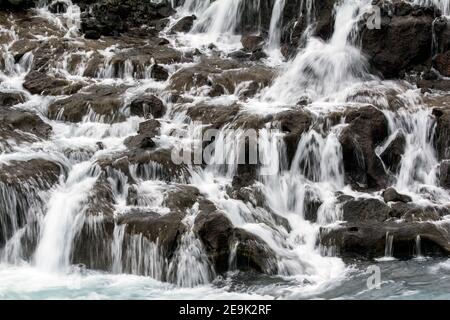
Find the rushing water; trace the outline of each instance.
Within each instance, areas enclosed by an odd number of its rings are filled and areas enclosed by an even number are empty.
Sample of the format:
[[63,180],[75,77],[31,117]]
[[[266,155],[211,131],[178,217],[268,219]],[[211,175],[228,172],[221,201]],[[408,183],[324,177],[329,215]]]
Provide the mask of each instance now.
[[[368,72],[368,64],[357,45],[358,21],[370,7],[371,0],[343,0],[336,8],[334,33],[330,40],[324,41],[306,34],[307,44],[293,59],[278,66],[278,77],[258,97],[242,102],[248,112],[274,114],[306,98],[313,103],[306,108],[318,117],[315,126],[302,135],[291,164],[287,162],[286,149],[280,129],[263,128],[258,131],[261,162],[268,164],[269,175],[262,174],[257,184],[266,202],[265,209],[229,197],[225,191],[239,169],[234,164],[239,154],[239,145],[226,137],[226,127],[220,132],[215,145],[227,145],[226,152],[214,152],[215,159],[228,159],[231,165],[190,169],[187,183],[194,186],[238,227],[257,235],[276,253],[276,260],[264,271],[278,270],[274,276],[257,276],[230,272],[226,278],[218,277],[209,262],[202,244],[194,232],[194,221],[198,214],[198,203],[193,206],[181,223],[187,231],[182,235],[179,246],[170,262],[163,257],[157,245],[141,235],[126,237],[123,225],[114,225],[112,242],[98,246],[109,264],[106,273],[88,270],[82,265],[73,265],[71,259],[79,235],[87,229],[95,237],[102,234],[102,217],[88,216],[88,200],[98,181],[105,180],[113,195],[112,210],[117,218],[133,208],[126,201],[131,187],[139,190],[135,205],[163,215],[170,211],[162,203],[167,192],[177,191],[177,184],[166,183],[160,166],[152,162],[140,168],[129,166],[130,177],[111,169],[104,177],[96,160],[124,150],[123,140],[137,133],[140,117],[128,117],[126,121],[110,124],[105,117],[96,115],[93,111],[77,124],[46,119],[47,98],[25,92],[22,84],[33,60],[33,54],[25,54],[16,64],[9,47],[18,39],[14,29],[0,29],[11,38],[10,44],[4,46],[5,69],[0,72],[0,89],[24,92],[31,99],[19,107],[39,110],[41,117],[54,128],[51,140],[9,147],[9,151],[0,154],[0,164],[42,157],[59,163],[64,170],[64,177],[50,189],[43,190],[39,184],[24,187],[29,198],[0,185],[0,209],[5,212],[26,211],[25,224],[14,222],[13,233],[0,252],[0,298],[69,298],[73,299],[168,298],[272,299],[278,298],[448,298],[450,271],[449,261],[422,258],[420,236],[416,240],[416,255],[421,258],[406,262],[390,259],[393,254],[392,235],[386,234],[386,254],[378,263],[382,270],[382,290],[368,290],[365,284],[368,264],[362,263],[347,263],[333,255],[324,255],[316,243],[320,227],[334,224],[342,219],[337,192],[358,196],[362,194],[345,185],[342,150],[338,137],[344,124],[327,125],[323,115],[341,108],[354,93],[369,86],[380,94],[358,103],[371,103],[382,109],[389,123],[389,142],[400,132],[405,135],[405,153],[393,183],[397,189],[423,204],[449,204],[449,193],[440,188],[437,179],[438,162],[430,133],[435,125],[415,88],[405,84],[381,80]],[[236,32],[244,0],[221,0],[211,1],[185,0],[174,18],[196,13],[197,18],[192,31],[185,35],[166,35],[172,44],[183,49],[214,43],[223,53],[238,48],[240,36]],[[124,102],[147,90],[162,91],[166,85],[150,80],[151,65],[139,75],[129,60],[125,61],[123,69],[115,70],[112,62],[114,46],[102,51],[105,66],[96,74],[95,81],[101,84],[123,84],[131,86],[123,94]],[[186,119],[185,114],[166,112],[158,143],[170,145],[189,144],[202,129]],[[45,5],[35,13],[63,30],[68,41],[77,40],[80,20],[80,9],[69,1],[66,14],[51,14]],[[269,33],[268,50],[280,51],[282,13],[286,0],[276,0],[273,7]],[[90,52],[79,52],[83,57],[76,70],[68,70],[68,60],[61,61],[58,73],[70,78],[82,78]],[[388,89],[396,91],[405,108],[395,112],[390,110],[385,93]],[[306,200],[321,201],[316,222],[306,220]],[[35,233],[36,245],[30,260],[22,242],[31,231]],[[449,1],[416,1],[429,6],[436,2],[445,15],[449,13]],[[307,8],[309,25],[313,27],[314,0],[301,2]],[[291,231],[273,222],[273,213],[288,220]],[[221,99],[230,105],[237,99],[233,92]],[[187,134],[181,139],[169,134],[176,129]],[[201,101],[204,97],[189,93],[191,99]],[[67,153],[67,149],[84,151]],[[364,196],[380,197],[377,193]],[[233,252],[229,260],[233,265]]]

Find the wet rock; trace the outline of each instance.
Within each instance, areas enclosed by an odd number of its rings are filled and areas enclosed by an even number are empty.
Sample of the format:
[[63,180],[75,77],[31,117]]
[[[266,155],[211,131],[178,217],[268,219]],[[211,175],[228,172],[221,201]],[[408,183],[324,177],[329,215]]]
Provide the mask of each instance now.
[[[195,230],[204,244],[207,251],[212,259],[216,272],[221,273],[235,269],[243,271],[255,271],[261,273],[272,274],[276,272],[276,260],[274,252],[258,237],[242,229],[234,228],[228,218],[222,213],[218,211],[209,212],[207,210],[200,213],[195,220]],[[233,247],[235,247],[235,256],[230,267],[230,255]]]
[[230,58],[240,61],[246,60],[251,58],[252,54],[247,52],[243,50],[239,50],[232,52],[227,56]]
[[289,163],[291,163],[295,155],[299,141],[300,141],[301,135],[309,130],[313,122],[313,118],[308,112],[301,110],[290,110],[281,112],[275,115],[274,121],[279,122],[281,131],[285,133],[284,141],[285,141]]
[[71,122],[80,122],[85,117],[89,115],[102,122],[113,123],[125,120],[125,115],[119,111],[123,104],[122,95],[128,87],[124,86],[112,86],[94,85],[66,98],[60,99],[50,104],[48,111],[49,118]]
[[164,104],[160,99],[153,95],[146,95],[138,98],[132,101],[130,105],[130,111],[131,115],[134,115],[147,118],[151,117],[156,118],[161,118],[164,114],[166,110]]
[[220,129],[224,125],[231,122],[237,115],[240,109],[240,105],[222,106],[212,106],[200,104],[196,106],[190,107],[187,111],[187,115],[194,121],[200,121],[205,124],[211,124],[211,127],[215,129]]
[[54,1],[49,5],[48,10],[53,13],[58,14],[65,13],[67,10],[68,6],[66,2],[62,1]]
[[444,108],[437,108],[433,109],[433,115],[437,118],[437,123],[435,131],[435,135],[434,139],[438,157],[440,160],[445,159],[450,159],[450,130],[449,132],[450,124],[450,108],[442,107]]
[[[14,131],[18,130],[36,135],[39,138],[48,139],[52,131],[51,126],[47,124],[38,116],[30,112],[14,109],[4,108],[0,108],[0,136],[2,135],[2,131],[6,135],[7,135],[7,131]],[[12,136],[11,132],[7,136]]]
[[398,172],[405,149],[406,143],[406,138],[402,132],[398,132],[395,137],[384,150],[380,156],[386,166],[390,171],[394,173]]
[[81,27],[82,32],[86,32],[91,30],[95,30],[102,35],[108,36],[115,35],[126,32],[134,27],[140,27],[144,25],[148,25],[160,29],[168,23],[167,18],[174,12],[169,3],[164,1],[159,3],[142,0],[126,0],[122,1],[108,0],[102,0],[84,5],[84,11],[81,16],[82,20]]
[[264,39],[262,36],[254,35],[246,35],[241,37],[241,43],[245,51],[252,52],[254,52],[263,48],[264,44]]
[[[431,207],[422,208],[418,207],[419,208],[413,208],[407,211],[402,217],[405,221],[410,222],[415,222],[436,221],[441,220],[441,216],[440,211],[435,208]],[[447,212],[448,214],[448,209]]]
[[167,259],[171,259],[177,249],[179,239],[186,230],[186,226],[182,222],[186,214],[182,212],[173,212],[163,215],[152,212],[147,212],[137,211],[120,217],[116,222],[120,225],[126,225],[125,232],[128,237],[135,236],[142,236],[154,243],[158,242],[160,248],[163,254]]
[[195,20],[197,19],[195,15],[191,15],[193,16],[188,16],[184,17],[181,19],[171,28],[170,33],[185,33],[189,32],[192,28]]
[[0,182],[1,182],[7,185],[20,187],[20,183],[30,183],[36,185],[41,189],[46,190],[50,188],[59,181],[59,177],[63,172],[62,166],[49,160],[36,158],[26,161],[12,161],[7,165],[1,165],[0,176]]
[[412,202],[412,198],[410,196],[401,194],[397,192],[394,188],[390,187],[385,190],[382,195],[384,200],[386,203],[391,202],[403,202],[405,203]]
[[361,198],[348,201],[343,204],[343,220],[350,223],[373,222],[382,222],[386,220],[390,217],[390,213],[391,209],[386,204],[379,200],[372,198],[366,199]]
[[148,120],[139,124],[139,128],[138,133],[140,134],[144,134],[149,135],[152,137],[154,137],[160,134],[160,130],[161,126],[160,122],[154,119],[150,119],[152,120]]
[[200,195],[200,191],[196,187],[184,185],[177,185],[172,189],[168,191],[165,197],[163,204],[167,207],[174,211],[178,211],[183,212],[187,210],[192,208],[197,201]]
[[306,188],[304,202],[304,216],[305,220],[315,223],[317,221],[318,215],[318,211],[323,202],[311,188]]
[[448,160],[444,160],[446,161],[442,161],[440,165],[440,185],[443,187],[447,189],[450,189],[450,161]]
[[151,136],[147,135],[138,135],[131,137],[127,138],[124,142],[125,146],[130,149],[151,149],[156,147],[156,143],[153,140]]
[[20,103],[24,103],[26,100],[26,98],[22,93],[18,92],[0,92],[0,107],[12,106]]
[[152,78],[158,81],[165,81],[169,78],[169,74],[167,70],[163,67],[158,65],[153,65],[151,71],[151,78]]
[[387,175],[385,171],[381,160],[375,152],[375,147],[388,137],[388,133],[387,120],[382,112],[372,106],[367,106],[356,109],[351,109],[347,111],[345,120],[348,126],[343,129],[339,137],[343,152],[344,166],[346,177],[356,188],[370,188],[381,189],[387,184]]
[[407,8],[408,4],[397,2],[393,4],[387,3],[379,2],[378,4],[381,9],[381,22],[380,29],[374,28],[369,28],[367,23],[362,24],[363,29],[361,34],[362,44],[362,50],[369,58],[371,65],[378,70],[387,78],[394,78],[399,76],[402,71],[406,71],[410,69],[415,65],[421,64],[427,61],[431,57],[432,31],[432,27],[436,14],[433,9],[428,8],[416,7]]
[[375,223],[347,223],[333,229],[325,228],[321,228],[320,239],[320,243],[324,246],[336,246],[340,256],[344,257],[362,259],[360,258],[370,259],[383,257],[385,253],[386,239],[386,233],[393,237],[393,256],[397,258],[410,258],[414,257],[416,250],[416,242],[417,236],[420,236],[422,254],[429,256],[435,255],[446,256],[450,255],[450,228],[448,224],[438,225],[431,222],[405,222],[401,223],[393,222]]
[[74,94],[80,90],[84,84],[72,82],[68,80],[60,78],[54,77],[50,75],[36,71],[32,71],[25,77],[25,81],[23,84],[24,88],[28,90],[31,94],[50,95],[69,95]]
[[422,89],[423,92],[427,92],[433,90],[442,91],[446,92],[450,91],[450,80],[443,79],[439,79],[437,80],[421,80],[417,81],[417,86]]
[[438,54],[434,59],[433,64],[435,68],[439,71],[442,76],[446,77],[450,77],[450,51],[448,51],[442,54]]

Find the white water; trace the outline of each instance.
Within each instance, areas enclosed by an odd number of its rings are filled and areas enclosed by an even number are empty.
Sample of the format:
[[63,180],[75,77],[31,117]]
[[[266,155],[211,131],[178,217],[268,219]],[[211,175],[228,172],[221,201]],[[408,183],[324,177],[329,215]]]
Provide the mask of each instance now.
[[[216,274],[207,260],[203,246],[193,231],[198,203],[192,207],[182,222],[188,231],[183,234],[173,260],[169,264],[158,250],[158,244],[149,241],[141,235],[126,239],[124,226],[115,225],[113,239],[106,253],[111,256],[110,275],[72,267],[71,257],[76,236],[86,224],[85,208],[89,195],[100,176],[95,161],[122,151],[124,138],[136,133],[141,118],[131,117],[125,122],[110,124],[98,117],[86,118],[82,123],[74,124],[48,120],[54,131],[51,140],[14,148],[0,159],[21,158],[23,154],[40,155],[49,153],[68,167],[68,175],[49,191],[45,207],[39,213],[37,247],[31,259],[22,259],[20,243],[24,228],[14,227],[15,235],[2,251],[0,274],[5,281],[0,287],[0,297],[39,297],[40,291],[51,290],[47,297],[102,298],[126,298],[135,297],[158,298],[270,298],[284,296],[312,296],[338,284],[350,271],[340,258],[323,256],[317,245],[319,228],[342,220],[341,211],[335,195],[339,191],[356,196],[361,195],[345,185],[342,152],[338,139],[344,124],[316,126],[301,136],[292,164],[287,164],[286,149],[280,129],[259,129],[262,162],[268,164],[269,175],[264,175],[256,184],[267,202],[263,208],[230,197],[225,190],[238,170],[236,166],[208,166],[202,170],[192,170],[188,183],[196,187],[226,215],[234,225],[258,236],[276,253],[276,264],[279,278],[293,283],[281,290],[272,287],[260,289],[255,293],[231,293],[213,286]],[[397,84],[383,83],[367,71],[367,63],[355,43],[356,23],[372,1],[345,0],[336,10],[335,32],[328,42],[310,37],[305,49],[279,70],[280,75],[258,99],[245,102],[249,110],[263,104],[279,106],[294,105],[306,95],[314,102],[307,107],[318,116],[339,109],[352,93],[366,84],[400,88]],[[402,130],[406,135],[406,149],[394,185],[398,190],[426,203],[450,204],[449,193],[439,187],[436,177],[437,161],[430,132],[434,127],[429,110],[425,110],[416,100],[404,98],[409,108],[398,112],[383,110],[388,119],[391,136]],[[164,215],[171,211],[162,204],[166,194],[173,186],[164,181],[156,164],[150,163],[143,168],[129,167],[139,193],[137,206],[127,205],[126,200],[131,183],[126,176],[116,171],[108,173],[107,179],[114,193],[114,208],[116,217],[138,207]],[[203,43],[215,42],[225,53],[229,48],[222,38],[230,37],[235,40],[241,0],[218,0],[214,2],[187,0],[178,13],[196,13],[198,19],[191,34],[185,36],[188,44],[195,36],[204,37]],[[134,80],[134,72],[128,67],[115,80],[106,60],[106,69],[100,70],[97,82],[106,84],[130,83],[138,93],[149,89],[157,91],[165,87],[149,79]],[[7,50],[6,68],[0,75],[19,90],[33,58],[31,53],[15,64]],[[191,124],[186,128],[184,116],[167,113],[162,126],[163,135],[173,130],[188,131],[187,140],[192,140],[200,129]],[[52,15],[44,7],[37,12],[59,27],[68,38],[77,37],[72,25],[63,24],[68,15],[77,17],[75,6],[69,6],[70,10],[63,16]],[[269,43],[270,49],[278,50],[280,40],[280,22],[284,0],[275,2],[271,24]],[[312,199],[321,203],[315,221],[307,221],[305,203]],[[227,154],[216,153],[215,157],[235,160],[239,153],[237,141],[230,141]],[[35,96],[27,107],[33,109],[48,105],[46,98]],[[274,221],[273,214],[286,218],[292,230],[288,230]],[[392,257],[392,236],[386,235],[386,257]],[[167,136],[158,138],[171,146],[185,142]],[[70,147],[84,156],[68,157],[62,152]],[[418,96],[416,92],[399,89],[406,95]],[[69,74],[65,63],[61,63],[61,73]],[[97,150],[97,142],[104,143],[105,150]],[[135,93],[131,90],[125,93],[124,101]],[[217,143],[226,143],[223,131]],[[384,101],[366,101],[379,105]],[[312,2],[307,0],[306,5],[312,7]],[[97,223],[90,225],[95,230]]]

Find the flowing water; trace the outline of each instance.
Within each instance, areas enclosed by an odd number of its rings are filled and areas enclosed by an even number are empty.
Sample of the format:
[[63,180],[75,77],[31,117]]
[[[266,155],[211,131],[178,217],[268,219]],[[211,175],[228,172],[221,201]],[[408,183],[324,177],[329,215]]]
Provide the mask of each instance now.
[[[163,168],[149,161],[145,166],[130,166],[128,176],[110,167],[106,174],[100,169],[99,160],[125,150],[124,139],[136,134],[139,125],[144,119],[137,116],[127,117],[125,121],[112,123],[92,110],[78,123],[50,120],[46,115],[51,98],[28,93],[22,85],[34,57],[28,52],[16,63],[9,48],[18,40],[14,27],[0,30],[12,40],[3,47],[5,65],[0,74],[2,91],[22,92],[28,99],[16,108],[35,111],[54,130],[50,140],[29,142],[18,145],[1,143],[0,164],[7,165],[19,161],[42,158],[58,163],[62,170],[59,180],[49,188],[46,181],[27,182],[17,191],[7,185],[0,185],[0,223],[12,225],[10,234],[0,250],[0,298],[138,299],[167,298],[209,299],[338,298],[449,298],[450,265],[448,261],[422,257],[420,236],[416,240],[416,259],[408,261],[391,260],[394,252],[392,235],[386,233],[386,253],[377,263],[382,273],[382,290],[368,290],[366,284],[368,263],[345,262],[334,254],[333,248],[320,248],[317,244],[320,227],[333,225],[342,220],[342,210],[337,198],[340,191],[348,195],[381,198],[380,192],[362,194],[344,183],[343,153],[338,138],[345,124],[326,122],[327,115],[346,106],[355,107],[370,103],[382,110],[389,122],[389,143],[401,132],[405,137],[405,151],[392,185],[419,204],[449,205],[450,196],[437,182],[438,161],[433,147],[432,134],[435,124],[417,89],[403,82],[384,81],[369,72],[367,61],[358,47],[358,21],[370,7],[372,0],[343,0],[335,9],[335,29],[331,38],[325,42],[306,33],[307,44],[289,61],[276,63],[277,76],[271,85],[255,97],[241,102],[247,113],[273,115],[295,106],[302,98],[312,102],[305,108],[315,116],[314,125],[302,135],[290,164],[281,128],[263,128],[258,131],[261,162],[265,164],[256,185],[265,200],[265,206],[255,206],[250,203],[230,198],[226,191],[239,169],[235,164],[241,147],[233,139],[227,140],[225,126],[215,142],[228,148],[214,152],[214,160],[227,159],[229,164],[189,168],[188,173],[177,181],[167,182]],[[111,242],[101,241],[107,226],[102,225],[105,217],[87,214],[93,210],[89,201],[98,181],[110,187],[113,197],[110,209],[117,218],[135,208],[144,208],[162,215],[169,214],[163,199],[171,192],[181,192],[180,185],[194,186],[238,227],[260,237],[277,255],[267,267],[268,276],[229,272],[226,277],[218,276],[208,260],[204,246],[194,231],[194,222],[199,212],[198,203],[191,207],[181,223],[186,230],[170,263],[160,252],[158,244],[140,235],[126,236],[123,225],[114,224]],[[186,0],[178,9],[173,22],[189,13],[198,17],[190,33],[172,35],[163,30],[172,45],[182,50],[199,47],[209,53],[208,45],[213,42],[218,50],[226,53],[240,47],[238,31],[243,0]],[[116,48],[112,46],[102,51],[104,65],[91,80],[98,84],[128,86],[122,95],[124,104],[144,91],[163,92],[167,84],[150,79],[151,69],[136,71],[128,59],[119,71],[112,63]],[[183,112],[177,113],[170,99],[165,99],[169,109],[162,121],[161,134],[157,142],[162,145],[191,145],[203,128],[189,120]],[[69,41],[77,41],[81,10],[68,0],[68,11],[63,14],[51,14],[45,5],[35,13],[61,30]],[[100,253],[108,264],[105,272],[95,271],[72,263],[72,254],[78,247],[78,238],[87,232],[97,242],[89,253],[94,260]],[[280,51],[282,16],[285,0],[275,0],[269,30],[268,51]],[[75,70],[68,70],[68,55],[53,72],[69,79],[82,79],[91,52],[80,51],[81,61]],[[312,199],[321,203],[315,222],[308,221],[306,203]],[[449,14],[449,1],[415,0],[422,5],[437,5],[445,14]],[[403,107],[395,111],[390,110],[386,94],[393,91]],[[212,101],[230,105],[237,101],[237,93],[229,93]],[[307,8],[309,25],[314,28],[314,0],[301,3]],[[192,91],[186,94],[192,101],[211,102],[210,98]],[[291,227],[289,231],[274,221],[273,214],[286,219]],[[368,88],[377,94],[356,99],[351,97]],[[134,187],[138,195],[134,205],[130,205],[127,196]],[[10,220],[16,211],[21,213],[20,221]],[[233,266],[235,251],[231,250],[229,265]],[[172,135],[174,131],[184,132],[183,138]],[[266,64],[274,66],[270,57]],[[190,65],[181,63],[176,68]]]

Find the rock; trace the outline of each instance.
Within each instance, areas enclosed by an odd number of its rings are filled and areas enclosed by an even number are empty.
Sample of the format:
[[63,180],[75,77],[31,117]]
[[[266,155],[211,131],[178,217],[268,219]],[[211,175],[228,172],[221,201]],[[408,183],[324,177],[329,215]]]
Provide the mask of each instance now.
[[431,57],[432,34],[432,26],[436,15],[433,9],[418,7],[407,8],[408,4],[399,2],[391,3],[380,3],[378,4],[381,9],[381,29],[374,28],[370,29],[367,27],[368,23],[362,23],[363,29],[361,33],[362,45],[363,52],[367,55],[372,66],[378,70],[387,78],[393,78],[397,77],[404,71],[410,70],[413,66],[424,63]]
[[161,126],[160,122],[154,119],[150,119],[152,120],[148,120],[139,124],[139,128],[138,133],[141,134],[146,134],[152,136],[150,137],[154,137],[160,134],[160,130]]
[[422,89],[422,91],[426,92],[431,90],[435,90],[447,92],[450,91],[450,80],[443,79],[439,79],[437,80],[421,80],[417,81],[417,86]]
[[122,95],[128,87],[124,86],[114,86],[94,85],[83,90],[66,98],[60,99],[50,104],[48,108],[48,117],[52,119],[73,122],[80,122],[84,117],[89,115],[96,118],[99,121],[110,123],[125,121],[125,115],[120,111],[123,104]]
[[[224,273],[235,268],[242,271],[255,271],[261,273],[272,274],[276,273],[277,268],[275,254],[260,238],[241,229],[234,228],[228,218],[222,213],[218,211],[209,212],[212,208],[208,210],[204,211],[198,215],[195,221],[195,230],[204,244],[207,251],[212,259],[216,272],[220,273]],[[231,251],[234,246],[235,248],[234,266],[230,266]]]
[[388,137],[388,131],[387,120],[382,112],[372,106],[367,106],[356,109],[350,108],[346,113],[345,121],[349,125],[343,129],[339,137],[343,153],[344,167],[347,179],[357,188],[369,188],[380,189],[386,186],[387,180],[387,175],[385,171],[381,159],[375,154],[375,148]]
[[62,1],[54,1],[49,5],[48,10],[53,13],[58,14],[65,13],[67,10],[68,6],[66,2]]
[[399,194],[394,188],[390,187],[385,190],[382,195],[384,200],[386,203],[391,202],[403,202],[405,203],[412,202],[412,198],[411,197],[407,195]]
[[256,35],[246,35],[241,37],[241,43],[245,51],[252,52],[254,52],[262,49],[264,45],[264,41],[263,37]]
[[153,140],[151,136],[147,135],[138,135],[131,137],[127,138],[124,142],[125,146],[130,149],[151,149],[156,147],[156,143]]
[[167,70],[163,67],[158,65],[153,65],[151,71],[151,78],[152,78],[158,81],[165,81],[169,78],[169,74]]
[[132,101],[130,105],[130,111],[131,115],[134,115],[147,118],[151,116],[154,118],[159,118],[163,117],[164,113],[165,113],[166,109],[163,103],[160,99],[153,95],[146,95],[138,98]]
[[440,184],[443,188],[450,189],[450,160],[445,160],[441,162],[440,167],[440,176],[439,174],[440,180]]
[[189,108],[187,111],[187,115],[194,121],[200,121],[204,124],[211,124],[211,127],[215,129],[220,129],[224,125],[230,123],[237,115],[240,109],[239,105],[223,106],[212,106],[200,104]]
[[386,166],[391,172],[396,173],[398,172],[404,152],[405,152],[406,140],[405,136],[402,132],[398,132],[395,137],[384,150],[381,154],[380,157]]
[[161,251],[164,257],[170,260],[176,251],[179,239],[185,231],[186,227],[182,221],[186,214],[182,212],[173,212],[160,216],[159,214],[151,212],[134,212],[120,217],[116,222],[120,225],[126,225],[125,234],[129,237],[142,235],[150,241],[155,243],[158,242]]
[[97,40],[101,38],[101,33],[97,30],[87,30],[84,35],[86,39]]
[[238,50],[236,51],[232,52],[227,56],[235,60],[241,61],[246,60],[251,58],[252,54],[247,52],[243,50]]
[[343,220],[352,223],[380,222],[387,220],[390,216],[391,208],[381,201],[373,198],[366,199],[362,198],[358,198],[360,199],[355,199],[345,202],[343,206]]
[[24,103],[26,100],[26,98],[22,93],[18,92],[0,92],[0,107],[11,106],[21,103]]
[[[0,135],[1,137],[3,132],[6,136],[8,131],[12,131],[18,130],[29,133],[33,134],[39,138],[44,139],[48,139],[52,131],[52,127],[44,122],[40,117],[32,113],[25,111],[14,109],[4,108],[0,108]],[[11,132],[7,136],[12,136]]]
[[[436,221],[441,220],[441,217],[439,211],[432,207],[420,208],[421,207],[417,208],[413,208],[407,211],[402,217],[405,221],[410,222],[417,222]],[[448,209],[447,212],[448,214]]]
[[446,77],[450,77],[450,50],[446,52],[441,54],[438,54],[434,59],[433,64],[435,68],[439,71],[442,76]]
[[192,28],[195,20],[197,19],[195,15],[191,15],[193,16],[187,16],[182,18],[170,29],[170,33],[185,33],[189,32]]
[[328,228],[322,228],[320,234],[320,243],[326,247],[332,246],[337,248],[340,256],[348,258],[367,259],[379,258],[385,256],[386,237],[386,233],[393,237],[393,256],[397,258],[410,258],[414,257],[416,250],[416,244],[417,236],[420,236],[421,242],[421,251],[423,255],[430,256],[434,255],[447,256],[450,254],[450,229],[448,224],[438,225],[431,222],[399,222],[387,221],[389,222],[367,223],[350,223],[344,224],[332,229]]
[[295,155],[299,141],[300,141],[301,135],[309,130],[313,122],[312,116],[308,112],[301,110],[287,110],[279,113],[275,115],[274,121],[279,122],[281,130],[285,134],[284,141],[286,145],[287,151],[287,155],[289,163],[291,163]]
[[433,108],[433,114],[436,118],[437,123],[435,131],[434,141],[437,152],[438,157],[440,160],[445,159],[450,159],[450,130],[449,132],[450,124],[450,108]]
[[50,188],[59,181],[59,177],[63,173],[63,169],[61,165],[48,160],[36,158],[26,161],[12,161],[7,165],[1,165],[0,176],[0,182],[7,185],[21,187],[21,184],[32,184],[43,190],[46,190]]
[[32,71],[25,77],[25,81],[23,84],[24,88],[28,90],[31,94],[48,95],[69,95],[74,94],[80,90],[84,86],[80,83],[74,83],[69,81],[65,79],[54,77],[47,74],[36,71]]

